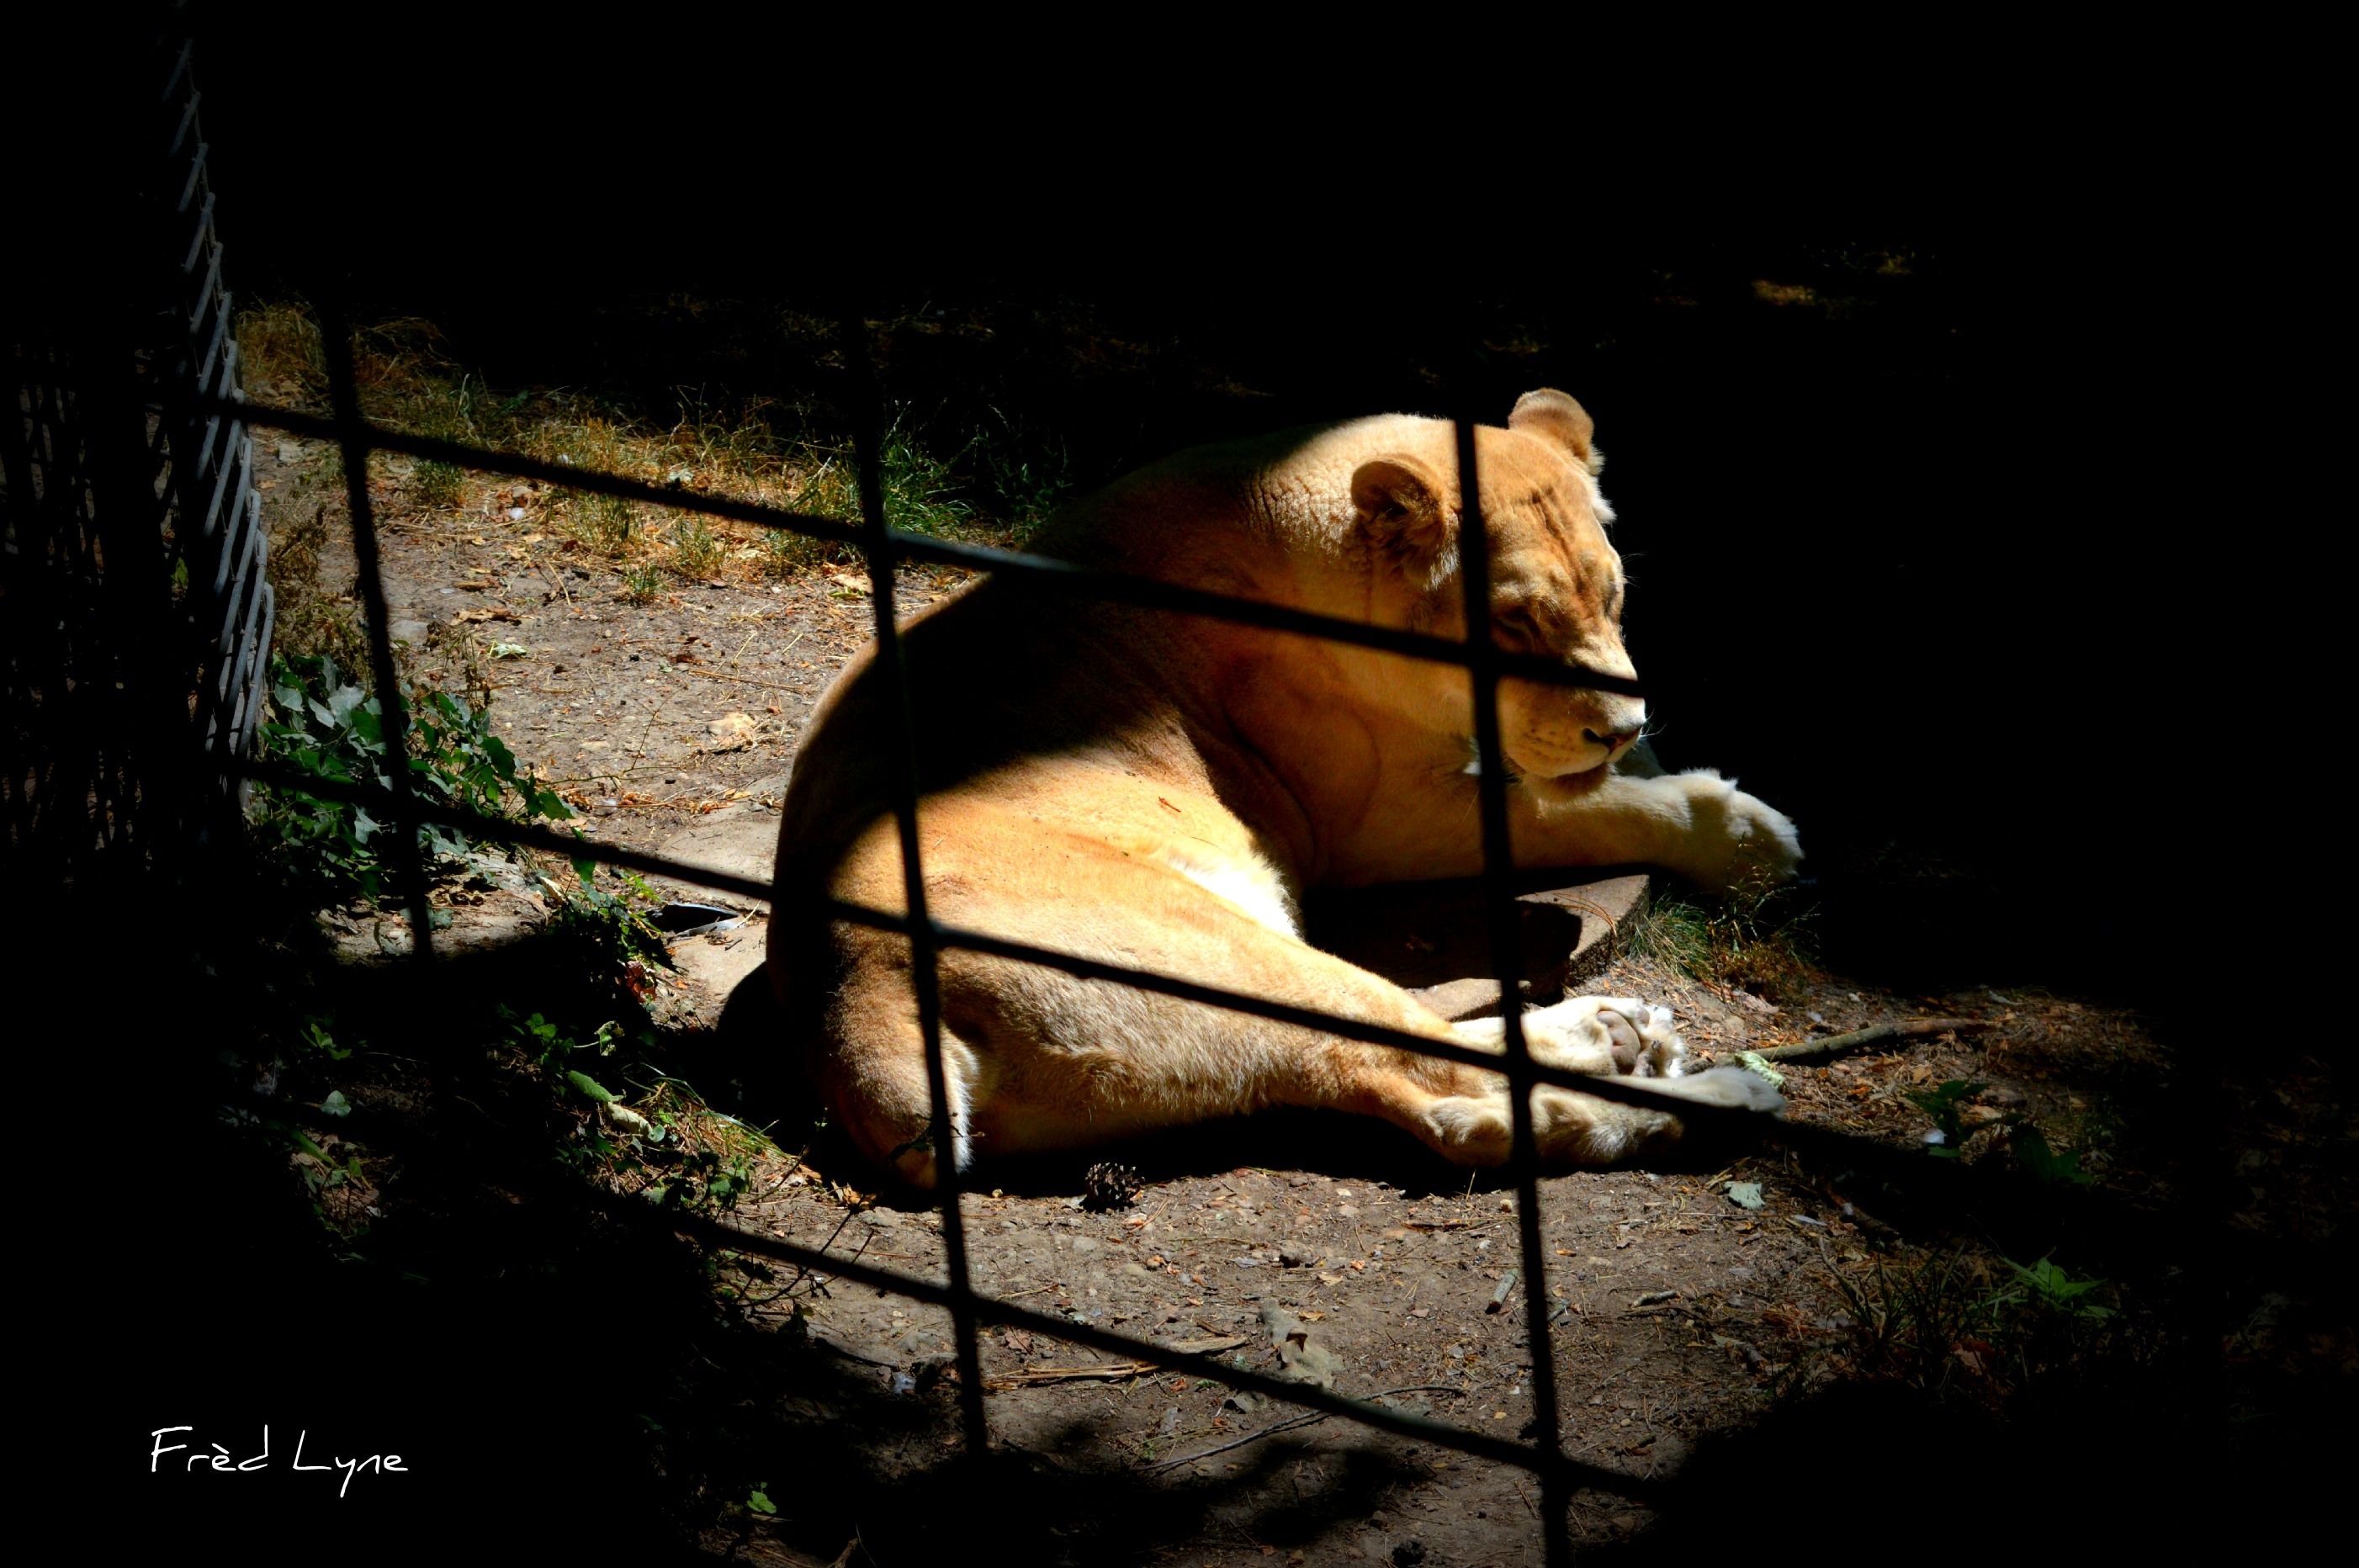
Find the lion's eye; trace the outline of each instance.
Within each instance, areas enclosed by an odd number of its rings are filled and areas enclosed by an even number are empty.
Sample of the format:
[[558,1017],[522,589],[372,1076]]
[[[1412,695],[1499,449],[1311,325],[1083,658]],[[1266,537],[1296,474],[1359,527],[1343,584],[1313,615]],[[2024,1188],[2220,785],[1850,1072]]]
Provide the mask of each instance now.
[[1534,647],[1539,646],[1544,639],[1537,615],[1529,605],[1518,603],[1496,607],[1494,613],[1496,624],[1508,638]]

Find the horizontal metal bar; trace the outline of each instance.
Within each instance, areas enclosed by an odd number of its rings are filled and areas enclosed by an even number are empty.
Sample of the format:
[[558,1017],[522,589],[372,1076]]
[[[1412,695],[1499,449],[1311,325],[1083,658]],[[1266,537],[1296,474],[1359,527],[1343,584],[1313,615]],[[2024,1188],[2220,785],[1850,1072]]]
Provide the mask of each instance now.
[[[1538,1473],[1555,1467],[1571,1482],[1642,1498],[1658,1494],[1661,1484],[1549,1454],[1539,1448],[1357,1400],[1214,1359],[1014,1306],[988,1296],[967,1292],[978,1317],[1114,1355],[1133,1357],[1410,1437]],[[949,1308],[955,1292],[947,1285],[852,1261],[800,1245],[685,1214],[674,1214],[663,1222],[675,1231],[718,1247],[777,1258],[840,1279],[850,1280],[932,1305]],[[644,1223],[645,1214],[617,1208],[617,1214]]]
[[[1190,981],[1015,942],[983,932],[935,922],[929,927],[940,947],[982,953],[1284,1023],[1504,1073],[1505,1059],[1459,1044]],[[766,902],[773,888],[747,878],[681,865],[654,855],[571,838],[538,824],[515,822],[411,797],[406,808],[411,819],[464,829],[484,839],[531,845],[552,853],[666,877]],[[1647,1081],[1602,1077],[1534,1062],[1529,1072],[1535,1082],[1673,1114],[1700,1124],[1722,1120],[1767,1126],[1769,1118],[1751,1111],[1701,1105],[1647,1086]],[[242,762],[231,770],[260,783],[376,808],[387,822],[396,820],[397,801],[378,787],[317,779],[274,763]],[[814,901],[817,915],[907,936],[911,924],[901,916],[832,898]]]
[[[1499,676],[1556,686],[1643,695],[1643,687],[1634,680],[1537,656],[1510,653],[1486,642],[1473,643],[1347,620],[1021,552],[939,539],[897,528],[886,530],[891,549],[903,559],[1023,576],[1030,583],[1070,594],[1187,614],[1352,644],[1431,662],[1491,669]],[[467,468],[503,474],[853,544],[865,539],[854,524],[665,486],[444,441],[405,434],[364,422],[361,439],[373,447]],[[330,441],[341,439],[343,430],[328,419],[246,401],[234,408],[245,422]]]
[[[1980,1181],[1975,1168],[1927,1160],[1918,1152],[1895,1149],[1873,1138],[1741,1110],[1701,1105],[1649,1089],[1647,1081],[1584,1074],[1534,1062],[1527,1070],[1533,1082],[1662,1110],[1699,1125],[1739,1126],[1763,1139],[1903,1185],[1912,1181]],[[934,928],[940,947],[981,952],[1362,1040],[1505,1073],[1503,1059],[1459,1045],[1148,972],[1135,970],[939,923]],[[767,903],[774,889],[766,883],[592,840],[570,838],[553,830],[438,805],[413,796],[407,809],[409,819],[465,829],[486,840],[527,845],[559,855],[657,876]],[[377,807],[393,822],[394,798],[383,789],[318,779],[275,763],[223,758],[223,774],[317,796]],[[899,916],[829,898],[817,904],[820,916],[906,935],[908,923]]]

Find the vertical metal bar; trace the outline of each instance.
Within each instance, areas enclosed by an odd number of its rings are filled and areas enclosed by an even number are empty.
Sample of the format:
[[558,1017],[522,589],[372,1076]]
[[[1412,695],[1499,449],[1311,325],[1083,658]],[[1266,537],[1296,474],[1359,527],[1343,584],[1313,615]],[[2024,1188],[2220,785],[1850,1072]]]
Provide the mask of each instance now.
[[937,1195],[942,1204],[942,1225],[965,1440],[969,1456],[979,1458],[987,1451],[988,1434],[979,1360],[978,1326],[970,1276],[942,1040],[938,965],[940,944],[928,910],[920,860],[917,812],[919,779],[910,682],[895,617],[896,565],[882,495],[879,420],[863,322],[856,310],[846,308],[841,325],[843,354],[853,379],[857,478],[879,653],[875,668],[886,684],[900,745],[893,777],[911,953],[910,971],[926,1062]]
[[[1511,1160],[1515,1171],[1535,1421],[1544,1453],[1560,1461],[1562,1448],[1540,1223],[1537,1144],[1530,1101],[1535,1083],[1528,1046],[1521,1022],[1522,952],[1512,880],[1513,867],[1506,795],[1506,779],[1496,703],[1495,645],[1490,635],[1490,583],[1486,532],[1480,505],[1474,421],[1463,416],[1455,421],[1461,505],[1459,549],[1466,621],[1467,659],[1473,698],[1485,903],[1495,972],[1501,986],[1506,1068],[1511,1105]],[[1544,1560],[1554,1568],[1571,1563],[1568,1485],[1560,1464],[1541,1470]]]
[[379,705],[397,844],[393,862],[406,885],[413,939],[412,957],[422,964],[431,960],[431,914],[417,817],[408,810],[412,790],[407,749],[408,716],[393,648],[368,483],[369,445],[358,405],[350,320],[336,302],[321,307],[322,341],[331,383],[332,418],[339,427],[353,548]]

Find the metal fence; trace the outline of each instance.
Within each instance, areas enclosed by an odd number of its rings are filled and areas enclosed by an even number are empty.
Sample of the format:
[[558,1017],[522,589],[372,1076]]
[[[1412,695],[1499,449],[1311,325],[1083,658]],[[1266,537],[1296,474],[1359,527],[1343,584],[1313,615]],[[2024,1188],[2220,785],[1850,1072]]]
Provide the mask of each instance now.
[[[1568,1458],[1558,1401],[1530,1091],[1542,1083],[1668,1109],[1699,1124],[1758,1119],[1658,1095],[1643,1083],[1569,1073],[1533,1062],[1515,1007],[1505,1008],[1505,1057],[944,924],[927,909],[908,689],[896,616],[896,567],[909,561],[1018,575],[1039,591],[1306,635],[1463,668],[1473,692],[1492,970],[1510,1001],[1522,974],[1495,694],[1503,678],[1632,692],[1634,681],[1499,649],[1488,637],[1488,569],[1471,418],[1457,421],[1466,636],[1453,641],[894,528],[883,505],[879,423],[863,321],[847,311],[842,343],[853,382],[860,522],[850,523],[396,431],[367,420],[357,399],[350,321],[328,310],[321,323],[332,399],[328,418],[244,399],[188,48],[177,40],[154,60],[162,91],[142,93],[146,165],[137,233],[156,260],[103,332],[13,335],[6,344],[14,394],[0,435],[0,652],[6,656],[0,808],[7,869],[24,884],[127,851],[130,861],[204,828],[253,779],[370,805],[391,828],[418,964],[438,962],[417,826],[427,823],[766,900],[769,885],[446,806],[412,791],[407,768],[389,769],[389,789],[339,784],[249,757],[274,616],[251,471],[252,430],[271,429],[336,442],[342,453],[367,637],[391,755],[406,752],[408,724],[390,631],[367,474],[372,454],[388,452],[851,545],[865,556],[882,674],[905,721],[894,800],[907,882],[905,916],[828,900],[819,913],[907,938],[932,1094],[933,1147],[951,1148],[934,964],[943,952],[973,951],[1503,1073],[1511,1089],[1513,1174],[1535,1421],[1531,1442],[1443,1423],[1025,1308],[979,1290],[971,1271],[955,1168],[939,1162],[946,1279],[903,1274],[691,1215],[669,1222],[708,1245],[778,1258],[946,1310],[953,1322],[961,1419],[971,1453],[989,1444],[978,1333],[993,1323],[1172,1368],[1536,1474],[1548,1562],[1568,1562],[1570,1495],[1581,1486],[1655,1498],[1661,1485]],[[1964,1181],[1961,1172],[1850,1135],[1778,1122],[1767,1134],[1832,1170],[1860,1170],[1899,1184]],[[2157,1223],[2125,1208],[2117,1217],[2137,1236]]]
[[[32,315],[7,334],[9,408],[0,425],[0,702],[6,724],[0,765],[0,853],[13,871],[49,882],[136,866],[216,830],[239,801],[231,763],[250,748],[275,614],[248,436],[238,401],[237,356],[188,42],[168,34],[146,58],[155,71],[129,108],[130,165],[102,223],[120,240],[116,292],[97,310]],[[194,778],[184,766],[191,733],[200,762]]]
[[[350,322],[329,310],[322,321],[332,384],[332,418],[245,403],[235,410],[247,422],[340,443],[377,689],[384,700],[386,745],[399,754],[406,730],[366,476],[371,453],[387,452],[853,544],[865,555],[881,671],[898,702],[903,739],[894,797],[906,877],[907,917],[830,900],[821,913],[907,937],[931,1087],[934,1148],[951,1149],[935,962],[946,949],[980,952],[1503,1072],[1511,1088],[1514,1174],[1537,1440],[1525,1443],[1362,1402],[1015,1306],[979,1290],[971,1276],[956,1170],[938,1161],[948,1279],[940,1282],[862,1265],[724,1225],[682,1219],[680,1228],[713,1245],[780,1258],[947,1309],[952,1320],[964,1440],[978,1454],[989,1442],[977,1339],[984,1322],[1015,1326],[1201,1376],[1537,1473],[1542,1485],[1548,1561],[1568,1560],[1567,1506],[1579,1486],[1644,1496],[1653,1484],[1566,1458],[1554,1371],[1530,1091],[1542,1083],[1672,1109],[1691,1121],[1755,1117],[1658,1095],[1642,1083],[1570,1073],[1533,1062],[1515,1007],[1505,1009],[1505,1059],[1364,1023],[945,925],[929,914],[917,826],[916,740],[896,607],[896,566],[913,561],[1016,574],[1051,591],[1328,638],[1463,667],[1473,688],[1490,957],[1504,996],[1516,997],[1521,972],[1495,692],[1503,677],[1620,691],[1638,690],[1629,680],[1499,649],[1489,637],[1488,571],[1472,420],[1457,421],[1467,637],[1454,640],[1338,619],[1138,577],[894,528],[883,506],[876,399],[868,378],[864,324],[847,315],[842,336],[853,383],[860,524],[729,500],[385,429],[363,418],[355,393]],[[445,808],[410,793],[398,768],[391,792],[329,785],[262,762],[241,768],[243,775],[371,804],[412,860],[407,878],[415,962],[434,963],[432,930],[414,828],[425,822],[766,900],[769,886],[534,827]]]

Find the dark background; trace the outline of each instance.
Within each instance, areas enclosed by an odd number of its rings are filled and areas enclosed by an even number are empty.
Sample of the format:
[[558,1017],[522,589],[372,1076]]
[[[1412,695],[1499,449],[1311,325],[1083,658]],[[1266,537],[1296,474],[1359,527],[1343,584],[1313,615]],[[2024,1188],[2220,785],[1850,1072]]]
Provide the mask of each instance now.
[[1830,111],[1798,88],[1711,105],[1579,93],[1482,102],[1398,79],[1399,57],[1295,54],[1286,73],[1195,39],[1053,71],[1006,38],[946,45],[707,29],[693,36],[498,24],[456,12],[332,38],[270,8],[223,7],[210,16],[200,80],[235,282],[249,294],[342,295],[362,316],[422,315],[495,385],[592,385],[665,418],[679,385],[785,397],[830,420],[837,383],[777,321],[853,306],[883,326],[885,395],[954,430],[997,411],[1061,448],[1089,483],[1198,440],[1393,408],[1497,419],[1530,386],[1570,389],[1596,415],[1635,589],[1629,630],[1674,766],[1718,766],[1798,817],[1812,855],[1831,959],[1895,984],[2038,981],[2163,995],[2180,782],[2219,767],[2240,724],[2183,667],[2223,645],[2171,643],[2190,563],[2160,547],[2152,463],[2174,447],[2175,393],[2121,352],[2145,327],[2145,270],[2125,248],[2125,181],[2080,182],[2117,158],[2104,144],[2053,141],[2034,91],[1999,115],[1930,95],[1903,69]]
[[[1720,766],[1800,822],[1830,966],[1890,985],[2040,985],[2125,997],[2191,1029],[2212,1000],[2185,983],[2223,896],[2201,879],[2229,848],[2217,825],[2260,732],[2245,630],[2259,595],[2317,567],[2249,498],[2271,459],[2241,456],[2218,427],[2241,388],[2206,376],[2191,346],[2235,327],[2247,298],[2200,286],[2201,245],[2140,215],[2155,190],[2216,186],[2202,157],[2151,169],[2148,119],[2107,119],[2079,82],[2021,67],[1963,93],[1934,90],[1924,54],[1891,39],[1832,90],[1766,60],[1658,93],[1626,79],[1630,60],[1569,34],[1485,38],[1473,65],[1392,34],[1342,50],[1233,37],[1034,40],[750,31],[727,17],[496,16],[444,7],[339,12],[200,6],[198,74],[232,287],[435,321],[453,358],[503,386],[580,385],[666,419],[682,384],[799,404],[825,429],[842,389],[782,321],[854,307],[879,327],[886,395],[953,431],[996,408],[1096,481],[1195,440],[1390,409],[1498,418],[1531,386],[1569,389],[1596,415],[1634,586],[1629,630],[1673,766]],[[70,1239],[109,1335],[67,1341],[98,1382],[133,1367],[158,1420],[201,1419],[242,1455],[258,1421],[345,1423],[347,1446],[467,1448],[465,1498],[495,1496],[538,1534],[593,1542],[634,1519],[628,1410],[601,1381],[630,1367],[662,1267],[601,1281],[595,1302],[509,1280],[484,1301],[328,1290],[337,1273],[284,1267],[304,1238],[245,1236],[202,1214],[277,1214],[270,1194],[213,1187],[121,1235]],[[42,148],[70,147],[103,171],[125,102],[98,72],[110,41],[86,35],[32,86]],[[191,1046],[171,996],[124,985],[111,948],[76,967],[98,1034]],[[119,1169],[182,1171],[164,1096],[131,1084],[158,1127],[44,1168],[111,1197]],[[63,299],[105,291],[103,221],[16,245]],[[32,196],[105,214],[103,178],[80,185],[35,159]],[[452,1504],[422,1482],[408,1530],[430,1535]],[[188,1512],[243,1529],[252,1505],[226,1490]],[[288,1517],[343,1521],[308,1497]]]

